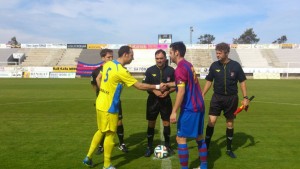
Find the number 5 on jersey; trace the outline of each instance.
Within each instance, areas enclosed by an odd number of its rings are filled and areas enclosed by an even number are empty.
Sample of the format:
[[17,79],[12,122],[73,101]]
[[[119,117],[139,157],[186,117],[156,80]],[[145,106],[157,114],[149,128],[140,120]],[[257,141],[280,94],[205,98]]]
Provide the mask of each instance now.
[[112,69],[109,67],[106,72],[106,76],[104,80],[104,82],[107,82],[108,78],[108,72]]

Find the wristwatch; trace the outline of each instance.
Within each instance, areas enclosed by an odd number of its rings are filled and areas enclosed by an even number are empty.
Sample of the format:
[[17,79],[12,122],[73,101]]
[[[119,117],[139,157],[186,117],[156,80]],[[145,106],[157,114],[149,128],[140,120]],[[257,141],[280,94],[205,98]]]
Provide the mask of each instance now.
[[247,99],[248,99],[248,96],[245,96],[242,98]]

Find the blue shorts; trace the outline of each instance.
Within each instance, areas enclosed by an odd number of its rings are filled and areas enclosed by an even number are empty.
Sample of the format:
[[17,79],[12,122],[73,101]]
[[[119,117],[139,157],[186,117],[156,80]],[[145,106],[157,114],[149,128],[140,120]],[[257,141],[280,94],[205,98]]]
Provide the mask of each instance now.
[[180,114],[177,125],[177,136],[181,137],[190,138],[197,138],[198,136],[203,134],[204,122],[204,111],[203,113],[199,112],[184,111],[180,113]]

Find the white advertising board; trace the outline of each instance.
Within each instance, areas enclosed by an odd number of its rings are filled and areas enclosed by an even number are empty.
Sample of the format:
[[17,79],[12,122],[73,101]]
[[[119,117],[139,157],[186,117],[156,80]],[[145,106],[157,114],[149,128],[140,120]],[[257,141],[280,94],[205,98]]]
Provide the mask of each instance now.
[[0,78],[22,78],[22,72],[20,71],[0,71]]
[[66,72],[50,72],[50,73],[49,77],[52,78],[75,78],[76,77],[76,73],[74,72],[70,73]]

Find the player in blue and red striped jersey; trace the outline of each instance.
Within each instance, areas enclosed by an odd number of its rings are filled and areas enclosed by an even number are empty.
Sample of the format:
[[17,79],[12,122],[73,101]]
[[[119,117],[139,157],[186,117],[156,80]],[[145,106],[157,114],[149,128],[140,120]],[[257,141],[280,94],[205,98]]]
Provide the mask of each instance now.
[[178,153],[181,166],[182,169],[188,169],[188,165],[189,155],[187,143],[187,138],[195,138],[198,145],[199,156],[201,163],[200,165],[201,169],[207,169],[207,150],[205,141],[203,136],[204,120],[205,108],[201,90],[193,65],[184,59],[185,54],[186,50],[186,46],[181,42],[175,42],[170,45],[170,57],[172,61],[177,65],[175,72],[175,83],[173,82],[167,84],[168,87],[176,87],[176,93],[177,91],[176,100],[170,118],[171,123],[177,123],[177,112],[180,107],[180,114],[178,119],[177,128],[177,135],[176,139],[178,144]]

